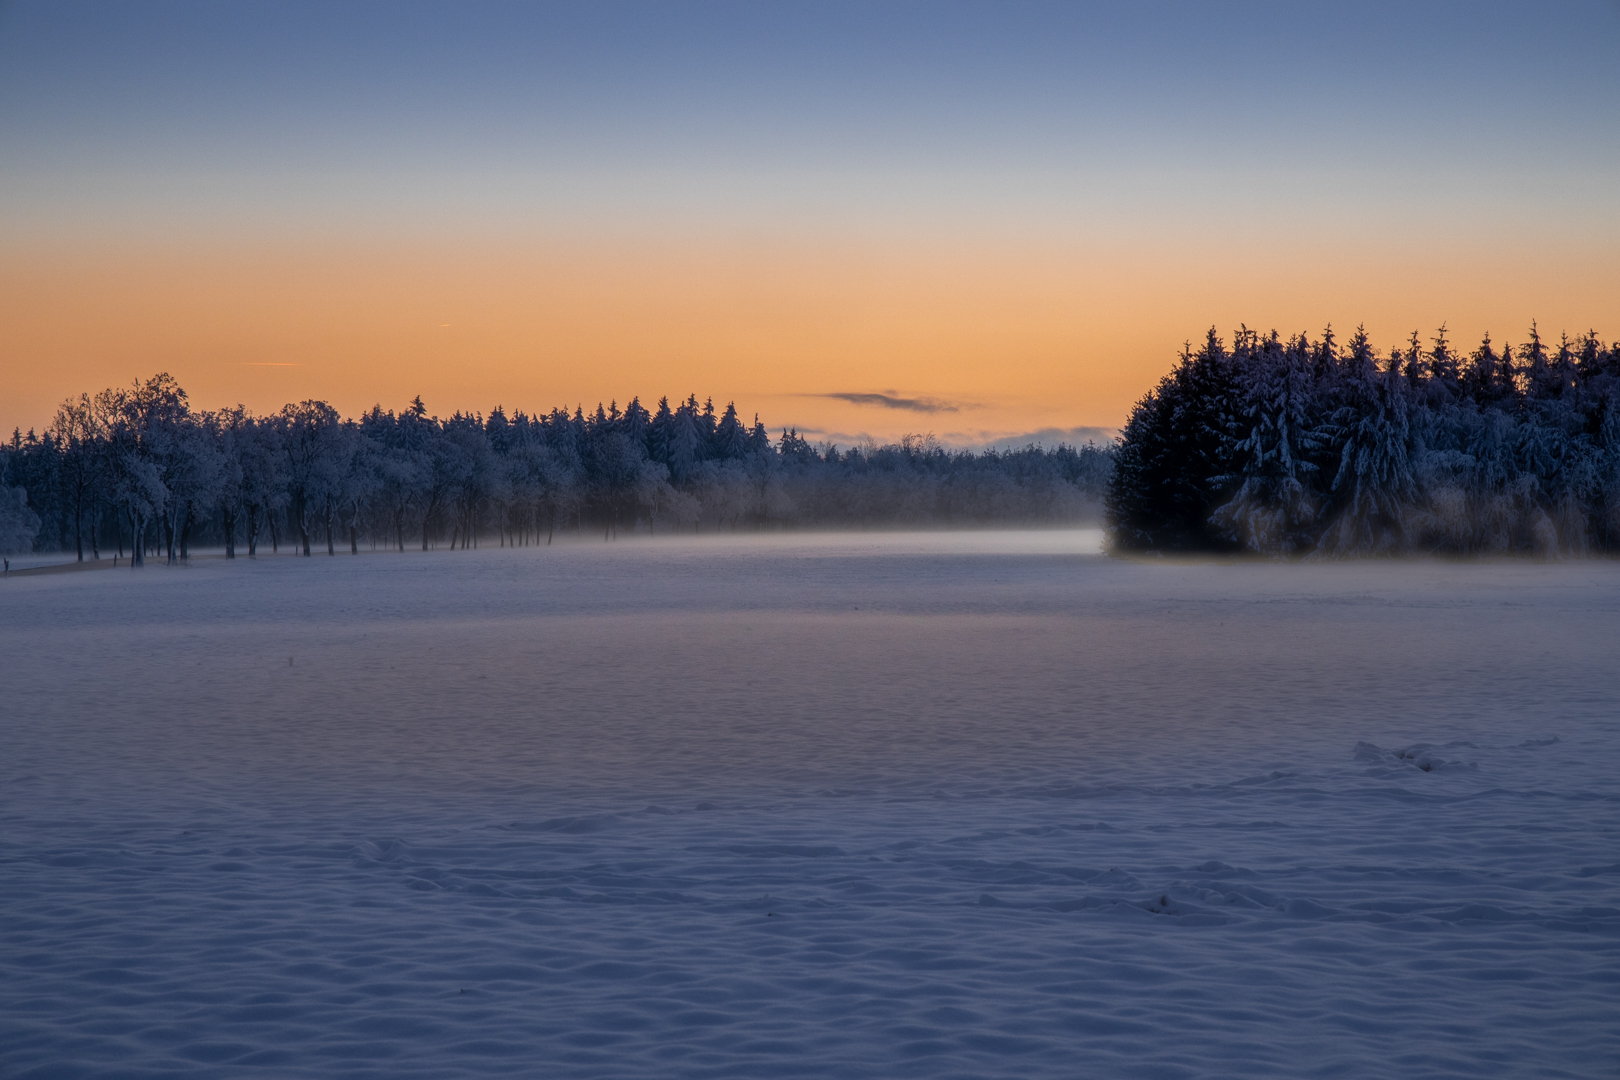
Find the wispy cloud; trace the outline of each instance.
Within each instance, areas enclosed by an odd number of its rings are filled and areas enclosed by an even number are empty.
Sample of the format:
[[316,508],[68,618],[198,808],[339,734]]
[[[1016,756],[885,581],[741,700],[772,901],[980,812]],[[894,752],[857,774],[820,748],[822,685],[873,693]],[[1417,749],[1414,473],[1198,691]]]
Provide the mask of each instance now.
[[954,402],[928,397],[903,397],[884,393],[835,392],[808,396],[840,400],[853,404],[875,406],[888,409],[931,414],[938,413],[955,413],[964,408],[975,407],[972,403]]

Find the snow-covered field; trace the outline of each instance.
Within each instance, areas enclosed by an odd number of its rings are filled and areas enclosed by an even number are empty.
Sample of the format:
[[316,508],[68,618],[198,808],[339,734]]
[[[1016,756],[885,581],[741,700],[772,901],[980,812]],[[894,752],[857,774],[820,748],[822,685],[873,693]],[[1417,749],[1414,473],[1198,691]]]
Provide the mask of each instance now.
[[1031,533],[709,539],[226,563],[18,576],[0,582],[0,1076],[750,1077],[1613,1076],[1620,1059],[1620,564],[1143,565],[1101,558],[1095,534]]

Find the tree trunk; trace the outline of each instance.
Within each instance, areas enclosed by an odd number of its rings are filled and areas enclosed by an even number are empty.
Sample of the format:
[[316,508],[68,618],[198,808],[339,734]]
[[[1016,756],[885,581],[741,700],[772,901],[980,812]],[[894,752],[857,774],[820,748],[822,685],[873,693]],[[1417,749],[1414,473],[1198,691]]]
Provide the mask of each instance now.
[[144,529],[145,524],[135,510],[131,508],[130,517],[132,530],[131,563],[132,568],[144,566],[144,548],[145,544]]

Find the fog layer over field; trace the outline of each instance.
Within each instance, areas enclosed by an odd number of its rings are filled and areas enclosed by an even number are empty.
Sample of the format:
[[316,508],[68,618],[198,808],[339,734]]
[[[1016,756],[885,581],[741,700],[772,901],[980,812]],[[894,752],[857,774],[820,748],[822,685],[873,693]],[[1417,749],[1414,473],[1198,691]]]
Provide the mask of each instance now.
[[1603,1075],[1620,1060],[1620,665],[1620,568],[1608,562],[1306,565],[1135,563],[1099,557],[1096,532],[879,536],[747,536],[496,550],[271,559],[11,577],[0,585],[0,1074],[163,1076],[1356,1076]]

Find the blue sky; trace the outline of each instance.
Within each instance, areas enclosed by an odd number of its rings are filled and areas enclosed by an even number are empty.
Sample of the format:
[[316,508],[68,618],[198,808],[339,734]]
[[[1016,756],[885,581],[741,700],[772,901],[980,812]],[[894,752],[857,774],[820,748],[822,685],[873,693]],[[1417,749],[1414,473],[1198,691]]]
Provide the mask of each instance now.
[[371,227],[409,228],[412,215],[463,225],[516,212],[526,221],[624,213],[640,221],[762,224],[965,217],[999,227],[1029,219],[1085,228],[1089,196],[1097,213],[1150,213],[1190,219],[1226,213],[1253,224],[1274,215],[1384,212],[1445,223],[1474,207],[1515,214],[1503,227],[1566,227],[1595,213],[1614,221],[1613,173],[1620,160],[1620,6],[1590,2],[1542,5],[1470,4],[879,4],[12,4],[0,18],[0,145],[7,147],[8,224],[58,225],[51,218],[185,218],[177,199],[199,200],[206,219],[319,221],[360,211]]

